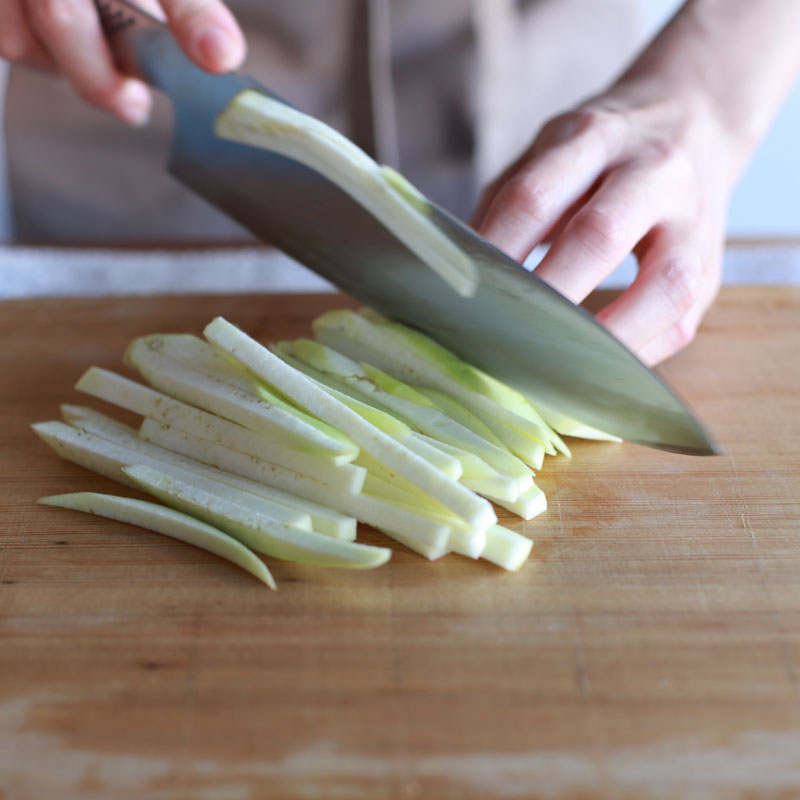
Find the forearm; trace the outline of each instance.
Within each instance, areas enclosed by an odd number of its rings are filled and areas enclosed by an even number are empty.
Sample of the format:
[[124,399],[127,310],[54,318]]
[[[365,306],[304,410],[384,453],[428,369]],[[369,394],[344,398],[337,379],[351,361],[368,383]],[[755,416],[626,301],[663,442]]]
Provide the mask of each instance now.
[[735,177],[743,168],[755,147],[766,132],[773,118],[800,71],[800,0],[689,0],[625,74],[616,87],[617,91],[636,93],[641,83],[662,82],[666,94],[684,92],[688,102],[696,101],[705,105],[729,139],[732,171]]

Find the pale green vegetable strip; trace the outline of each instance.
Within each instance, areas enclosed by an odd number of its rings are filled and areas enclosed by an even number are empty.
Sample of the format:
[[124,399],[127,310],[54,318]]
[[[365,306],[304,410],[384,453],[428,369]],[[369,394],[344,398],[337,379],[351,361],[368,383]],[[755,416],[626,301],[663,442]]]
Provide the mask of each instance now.
[[120,467],[131,463],[130,452],[121,446],[90,433],[73,427],[59,421],[38,422],[31,426],[38,436],[63,459],[127,486],[137,488],[133,482],[123,474]]
[[[252,480],[329,506],[372,525],[428,558],[438,558],[447,550],[451,526],[392,505],[383,500],[363,495],[350,495],[331,488],[317,481],[234,451],[221,445],[206,441],[172,429],[159,428],[156,422],[153,427],[159,431],[153,440],[160,447]],[[123,466],[143,461],[146,457],[114,442],[57,421],[33,424],[34,431],[64,459],[130,487],[139,488],[122,470]],[[160,462],[153,460],[154,467]]]
[[445,507],[423,494],[412,484],[398,478],[394,474],[380,470],[370,469],[363,488],[362,494],[412,506],[422,512],[438,515],[454,520],[460,519]]
[[[135,353],[137,343],[148,345],[157,352],[180,363],[190,371],[195,359],[198,367],[211,377],[226,382],[252,394],[262,389],[262,393],[269,402],[274,402],[274,395],[250,372],[234,362],[221,351],[208,343],[190,336],[175,336],[161,335],[141,338],[130,351]],[[400,442],[446,475],[457,481],[461,474],[461,465],[456,459],[415,439],[416,434],[404,423],[383,411],[346,396],[332,388],[326,388],[328,392],[385,433]],[[233,443],[233,432],[226,437],[226,444],[244,452],[263,458],[263,454]],[[308,471],[293,458],[293,463],[278,462],[293,469]],[[314,419],[299,411],[307,419]],[[327,425],[328,430],[336,430]]]
[[256,431],[272,437],[279,436],[292,448],[317,455],[339,456],[345,461],[354,458],[358,448],[351,442],[337,433],[326,432],[297,415],[230,384],[186,367],[145,346],[141,340],[136,340],[129,349],[128,358],[148,383],[160,392]]
[[76,386],[80,390],[146,417],[156,419],[161,423],[219,440],[240,451],[290,470],[322,478],[345,491],[358,491],[364,480],[363,470],[348,463],[337,464],[337,456],[319,455],[320,451],[308,453],[293,448],[294,438],[285,439],[277,435],[273,437],[247,429],[236,423],[178,400],[111,372],[93,367],[85,373]]
[[155,424],[149,426],[146,435],[147,440],[200,461],[251,479],[327,505],[341,513],[350,515],[392,536],[396,535],[416,539],[422,544],[438,549],[446,546],[450,532],[449,526],[397,508],[379,499],[360,494],[350,494],[336,490],[312,478],[279,470],[270,464],[237,452],[220,444]]
[[130,524],[183,541],[219,556],[242,568],[274,590],[277,588],[273,578],[265,564],[250,550],[234,538],[204,522],[184,513],[148,501],[92,492],[77,492],[39,498],[39,503],[88,513]]
[[[313,323],[315,334],[318,339],[354,359],[368,363],[412,385],[427,385],[451,395],[477,415],[510,450],[526,463],[538,470],[545,452],[555,453],[552,443],[552,433],[546,425],[537,423],[510,411],[479,391],[482,385],[469,370],[467,365],[426,337],[394,323],[377,324],[363,316],[346,310],[325,313]],[[442,353],[447,353],[442,361],[437,360]]]
[[547,501],[544,493],[538,486],[534,485],[522,493],[516,501],[509,502],[502,499],[485,495],[491,500],[497,504],[511,511],[526,520],[529,520],[546,510],[547,506]]
[[476,455],[460,448],[441,442],[431,440],[435,445],[459,460],[462,466],[463,473],[460,479],[461,483],[479,494],[489,493],[513,502],[526,489],[533,483],[530,473],[524,483],[519,479],[499,472]]
[[346,192],[371,213],[405,245],[463,296],[472,296],[477,288],[477,270],[471,259],[434,225],[420,209],[426,205],[422,196],[396,175],[383,169],[358,147],[336,131],[318,120],[254,90],[247,90],[236,96],[217,118],[215,133],[220,137],[270,150],[298,161],[319,172]]
[[[528,463],[539,470],[544,453],[555,455],[557,446],[563,450],[564,445],[560,438],[547,424],[541,416],[520,393],[489,375],[461,360],[431,339],[416,331],[376,316],[368,315],[369,319],[375,327],[384,329],[400,343],[408,348],[413,357],[421,358],[440,370],[444,380],[440,388],[449,387],[450,392],[459,395],[462,402],[470,402],[474,412],[480,414],[485,422],[501,440]],[[522,437],[532,440],[536,446],[532,456]],[[543,451],[540,457],[539,448]]]
[[125,466],[135,463],[142,463],[196,485],[221,496],[226,496],[248,506],[253,512],[271,520],[310,530],[311,526],[310,516],[304,512],[275,503],[263,497],[246,492],[214,479],[202,476],[191,470],[185,469],[156,456],[137,452],[126,445],[110,441],[87,431],[54,422],[38,423],[33,426],[38,435],[64,458],[126,485],[131,485],[123,470]]
[[148,456],[162,463],[172,464],[206,477],[265,498],[288,508],[297,510],[310,516],[313,530],[342,539],[351,541],[355,539],[357,522],[353,517],[346,516],[324,506],[263,484],[208,465],[137,438],[136,430],[90,408],[71,405],[62,405],[61,410],[66,421],[72,425],[123,446],[131,451],[130,463],[141,462],[143,456]]
[[383,502],[421,518],[441,523],[448,526],[450,530],[447,547],[451,551],[474,558],[479,557],[485,543],[484,531],[472,529],[450,511],[421,494],[401,487],[395,479],[382,477],[370,472],[365,483],[364,495],[376,498]]
[[[319,339],[327,342],[333,330],[340,350],[354,357],[361,356],[365,360],[397,377],[416,384],[423,384],[450,394],[476,414],[509,449],[527,463],[538,469],[545,452],[555,454],[552,443],[553,433],[543,421],[535,419],[533,410],[523,416],[498,403],[491,395],[493,388],[500,384],[464,362],[429,338],[413,330],[363,310],[361,314],[343,310],[324,314],[314,322],[314,330]],[[351,352],[349,342],[356,343],[355,351]]]
[[[417,403],[401,395],[382,391],[375,398],[390,411],[416,427],[424,434],[437,441],[440,447],[455,455],[456,451],[467,454],[475,466],[477,460],[517,482],[519,492],[531,485],[532,477],[530,469],[497,438],[488,427],[463,406],[442,393],[434,390],[418,390],[364,363],[359,365],[366,372],[369,379],[389,380],[394,385],[402,387],[398,392],[409,392],[425,400],[427,404]],[[463,455],[458,455],[462,462],[465,477],[474,478],[479,476],[470,473],[470,468]],[[422,392],[430,391],[430,398]]]
[[537,471],[541,470],[546,452],[542,444],[511,426],[507,425],[501,420],[485,418],[487,422],[496,434],[516,456],[533,470]]
[[391,549],[342,541],[334,538],[270,521],[233,501],[208,493],[178,479],[144,465],[135,465],[123,468],[124,473],[147,492],[177,509],[198,517],[219,528],[252,549],[277,558],[311,565],[367,569],[379,566],[391,557]]
[[[382,390],[378,390],[357,364],[316,342],[309,340],[297,340],[271,346],[270,350],[285,362],[325,388],[328,393],[358,413],[385,433],[404,445],[448,476],[456,480],[460,479],[468,467],[480,471],[482,462],[477,456],[464,450],[448,446],[413,429],[415,420],[403,420],[394,409],[383,410],[380,395],[387,395]],[[328,357],[338,368],[337,372],[325,372],[325,361]],[[353,367],[350,378],[342,373],[349,365]],[[308,357],[306,361],[300,360],[303,353]]]
[[567,436],[592,440],[614,442],[622,442],[621,438],[584,424],[536,400],[531,400],[537,407],[550,426],[558,433]]
[[449,381],[492,402],[502,410],[492,412],[507,423],[539,441],[546,447],[552,440],[553,432],[537,411],[521,393],[478,368],[466,362],[423,333],[383,317],[370,309],[362,309],[359,315],[370,322],[373,327],[387,334],[419,358],[436,367]]
[[471,478],[486,478],[496,475],[497,471],[478,456],[471,452],[466,450],[459,446],[455,446],[438,440],[423,433],[416,433],[417,439],[440,451],[449,455],[461,464],[462,472],[462,477]]
[[409,537],[404,536],[395,532],[391,533],[387,531],[382,531],[380,531],[406,547],[431,561],[436,560],[447,554],[449,552],[446,545],[434,546]]
[[429,463],[452,480],[457,481],[462,477],[464,469],[461,459],[444,447],[440,447],[438,443],[421,434],[411,430],[409,437],[400,440],[408,449]]
[[486,532],[486,544],[480,557],[511,571],[516,571],[525,563],[531,551],[533,543],[530,539],[500,525],[493,525]]
[[421,490],[418,485],[412,483],[402,476],[398,475],[377,459],[373,458],[363,450],[358,460],[359,465],[364,467],[368,472],[362,489],[362,493],[401,501],[429,510],[453,520],[461,519],[445,506]]
[[[463,471],[459,461],[441,450],[420,439],[418,434],[402,421],[388,413],[346,393],[341,391],[325,382],[316,381],[315,377],[308,374],[301,370],[311,380],[317,382],[326,393],[356,413],[373,426],[416,454],[445,475],[457,482]],[[281,359],[295,368],[286,358]]]
[[[157,468],[166,463],[159,458],[137,452],[124,445],[58,421],[51,421],[31,425],[38,436],[64,459],[125,485],[135,487],[134,483],[123,473],[122,467],[134,463],[147,463]],[[250,477],[259,482],[266,482],[266,478],[283,489],[290,486],[305,485],[312,480],[276,466],[233,451],[228,451],[245,464],[253,465],[250,473],[245,472],[245,477]],[[323,485],[312,482],[314,487]],[[189,452],[188,457],[197,457]],[[329,490],[335,495],[338,490]]]
[[426,386],[414,385],[413,388],[433,402],[441,411],[458,423],[492,444],[499,449],[512,455],[506,446],[480,418],[471,412],[468,408],[445,392]]
[[301,361],[288,353],[290,343],[280,343],[269,348],[271,352],[287,364],[318,384],[330,395],[361,416],[371,424],[428,462],[442,473],[454,480],[459,480],[464,471],[460,460],[438,447],[436,442],[428,441],[395,415],[376,406],[371,398],[352,388],[339,379]]
[[227,321],[218,317],[205,328],[206,337],[221,347],[270,384],[278,385],[301,406],[348,434],[357,444],[406,477],[449,508],[471,527],[480,530],[496,522],[496,517],[490,505],[472,492],[436,470],[428,463],[388,436],[347,407],[333,398],[320,386],[293,368]]
[[[252,493],[201,475],[193,471],[183,469],[170,463],[143,464],[174,480],[210,495],[232,502],[247,509],[252,514],[265,520],[301,530],[312,531],[310,515],[284,506]],[[134,460],[138,465],[143,462]]]
[[462,478],[461,482],[468,488],[485,497],[498,498],[504,502],[515,502],[522,493],[512,479],[498,475],[486,478]]
[[269,388],[253,374],[232,359],[221,349],[198,337],[188,334],[152,334],[136,340],[127,349],[126,360],[131,360],[135,350],[144,346],[166,358],[176,362],[191,372],[199,372],[257,397],[299,419],[304,423],[318,429],[324,436],[339,441],[352,456],[355,448],[351,440],[339,431],[298,408]]

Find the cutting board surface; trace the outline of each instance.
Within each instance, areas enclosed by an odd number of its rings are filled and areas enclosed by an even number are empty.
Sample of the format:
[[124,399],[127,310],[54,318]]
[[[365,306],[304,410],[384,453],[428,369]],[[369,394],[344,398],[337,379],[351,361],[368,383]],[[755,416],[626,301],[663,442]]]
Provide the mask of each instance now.
[[[717,458],[694,459],[617,444],[573,443],[573,460],[550,459],[537,481],[547,493],[550,510],[529,524],[501,512],[501,518],[536,541],[530,562],[516,575],[453,555],[432,564],[398,546],[390,564],[376,571],[356,573],[271,563],[280,590],[274,594],[232,566],[194,548],[121,524],[34,504],[39,495],[78,490],[132,492],[60,460],[28,430],[33,421],[58,418],[59,402],[99,405],[70,388],[89,364],[121,370],[122,351],[131,337],[156,331],[195,332],[220,313],[263,341],[308,334],[312,317],[346,302],[335,296],[259,296],[17,301],[0,304],[0,772],[0,798],[534,798],[797,797],[800,785],[800,290],[726,288],[695,343],[662,369],[727,451]],[[365,528],[363,541],[386,543],[381,535]]]

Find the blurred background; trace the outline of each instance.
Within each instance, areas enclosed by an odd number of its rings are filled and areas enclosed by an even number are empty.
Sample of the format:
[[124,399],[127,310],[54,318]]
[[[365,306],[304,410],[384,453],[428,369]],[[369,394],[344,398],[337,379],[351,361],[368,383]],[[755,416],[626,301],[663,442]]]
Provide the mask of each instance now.
[[[159,98],[152,125],[133,131],[82,104],[63,81],[0,62],[0,108],[4,130],[0,158],[0,296],[134,292],[320,290],[326,285],[282,255],[247,245],[251,237],[183,189],[163,172],[170,122],[168,105]],[[429,3],[424,31],[415,27],[415,0],[392,6],[392,71],[395,98],[396,148],[389,159],[430,197],[462,218],[468,217],[482,185],[514,158],[545,120],[608,85],[681,4],[671,0],[519,0],[528,8],[518,29],[489,28],[489,40],[476,42],[465,36],[461,18],[469,7],[484,13],[515,5],[513,0],[439,0],[432,23]],[[727,253],[726,282],[800,282],[797,245],[800,240],[799,84],[789,98],[734,193],[728,224],[729,238],[745,243]],[[336,24],[336,1],[295,0],[308,7],[300,30],[284,24],[280,36],[294,38],[290,49],[249,23],[262,1],[233,0],[230,4],[249,34],[251,51],[245,69],[297,105],[347,132],[347,119],[341,112],[346,80],[334,84],[319,62],[317,42]],[[625,285],[635,272],[631,260],[606,281],[606,286]],[[484,61],[495,83],[473,79],[472,58]],[[90,206],[80,200],[88,184],[97,190]],[[108,247],[119,244],[132,248],[109,255]],[[184,248],[202,244],[200,251],[170,249],[176,243]],[[327,54],[345,63],[347,52]]]

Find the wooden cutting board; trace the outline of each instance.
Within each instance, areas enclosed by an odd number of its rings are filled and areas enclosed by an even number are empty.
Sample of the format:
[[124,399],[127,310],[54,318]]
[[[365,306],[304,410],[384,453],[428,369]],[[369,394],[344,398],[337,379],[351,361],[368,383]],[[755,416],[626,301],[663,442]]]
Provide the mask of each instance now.
[[[27,428],[33,421],[57,418],[59,402],[88,402],[70,387],[89,364],[119,369],[124,345],[135,335],[157,331],[199,331],[212,316],[222,314],[265,341],[307,334],[311,317],[344,301],[332,296],[217,297],[19,301],[0,304],[2,425],[0,440],[0,797],[7,798],[626,798],[797,797],[800,788],[800,289],[728,289],[709,315],[698,340],[663,370],[726,448],[723,457],[692,459],[625,445],[576,443],[572,462],[552,458],[538,480],[549,497],[549,511],[530,523],[508,522],[537,540],[531,561],[516,575],[453,555],[432,564],[399,547],[388,566],[358,574],[274,563],[280,591],[272,593],[237,569],[194,548],[127,526],[34,504],[40,495],[75,490],[116,490],[111,483],[57,459]],[[365,541],[385,541],[365,530]]]

